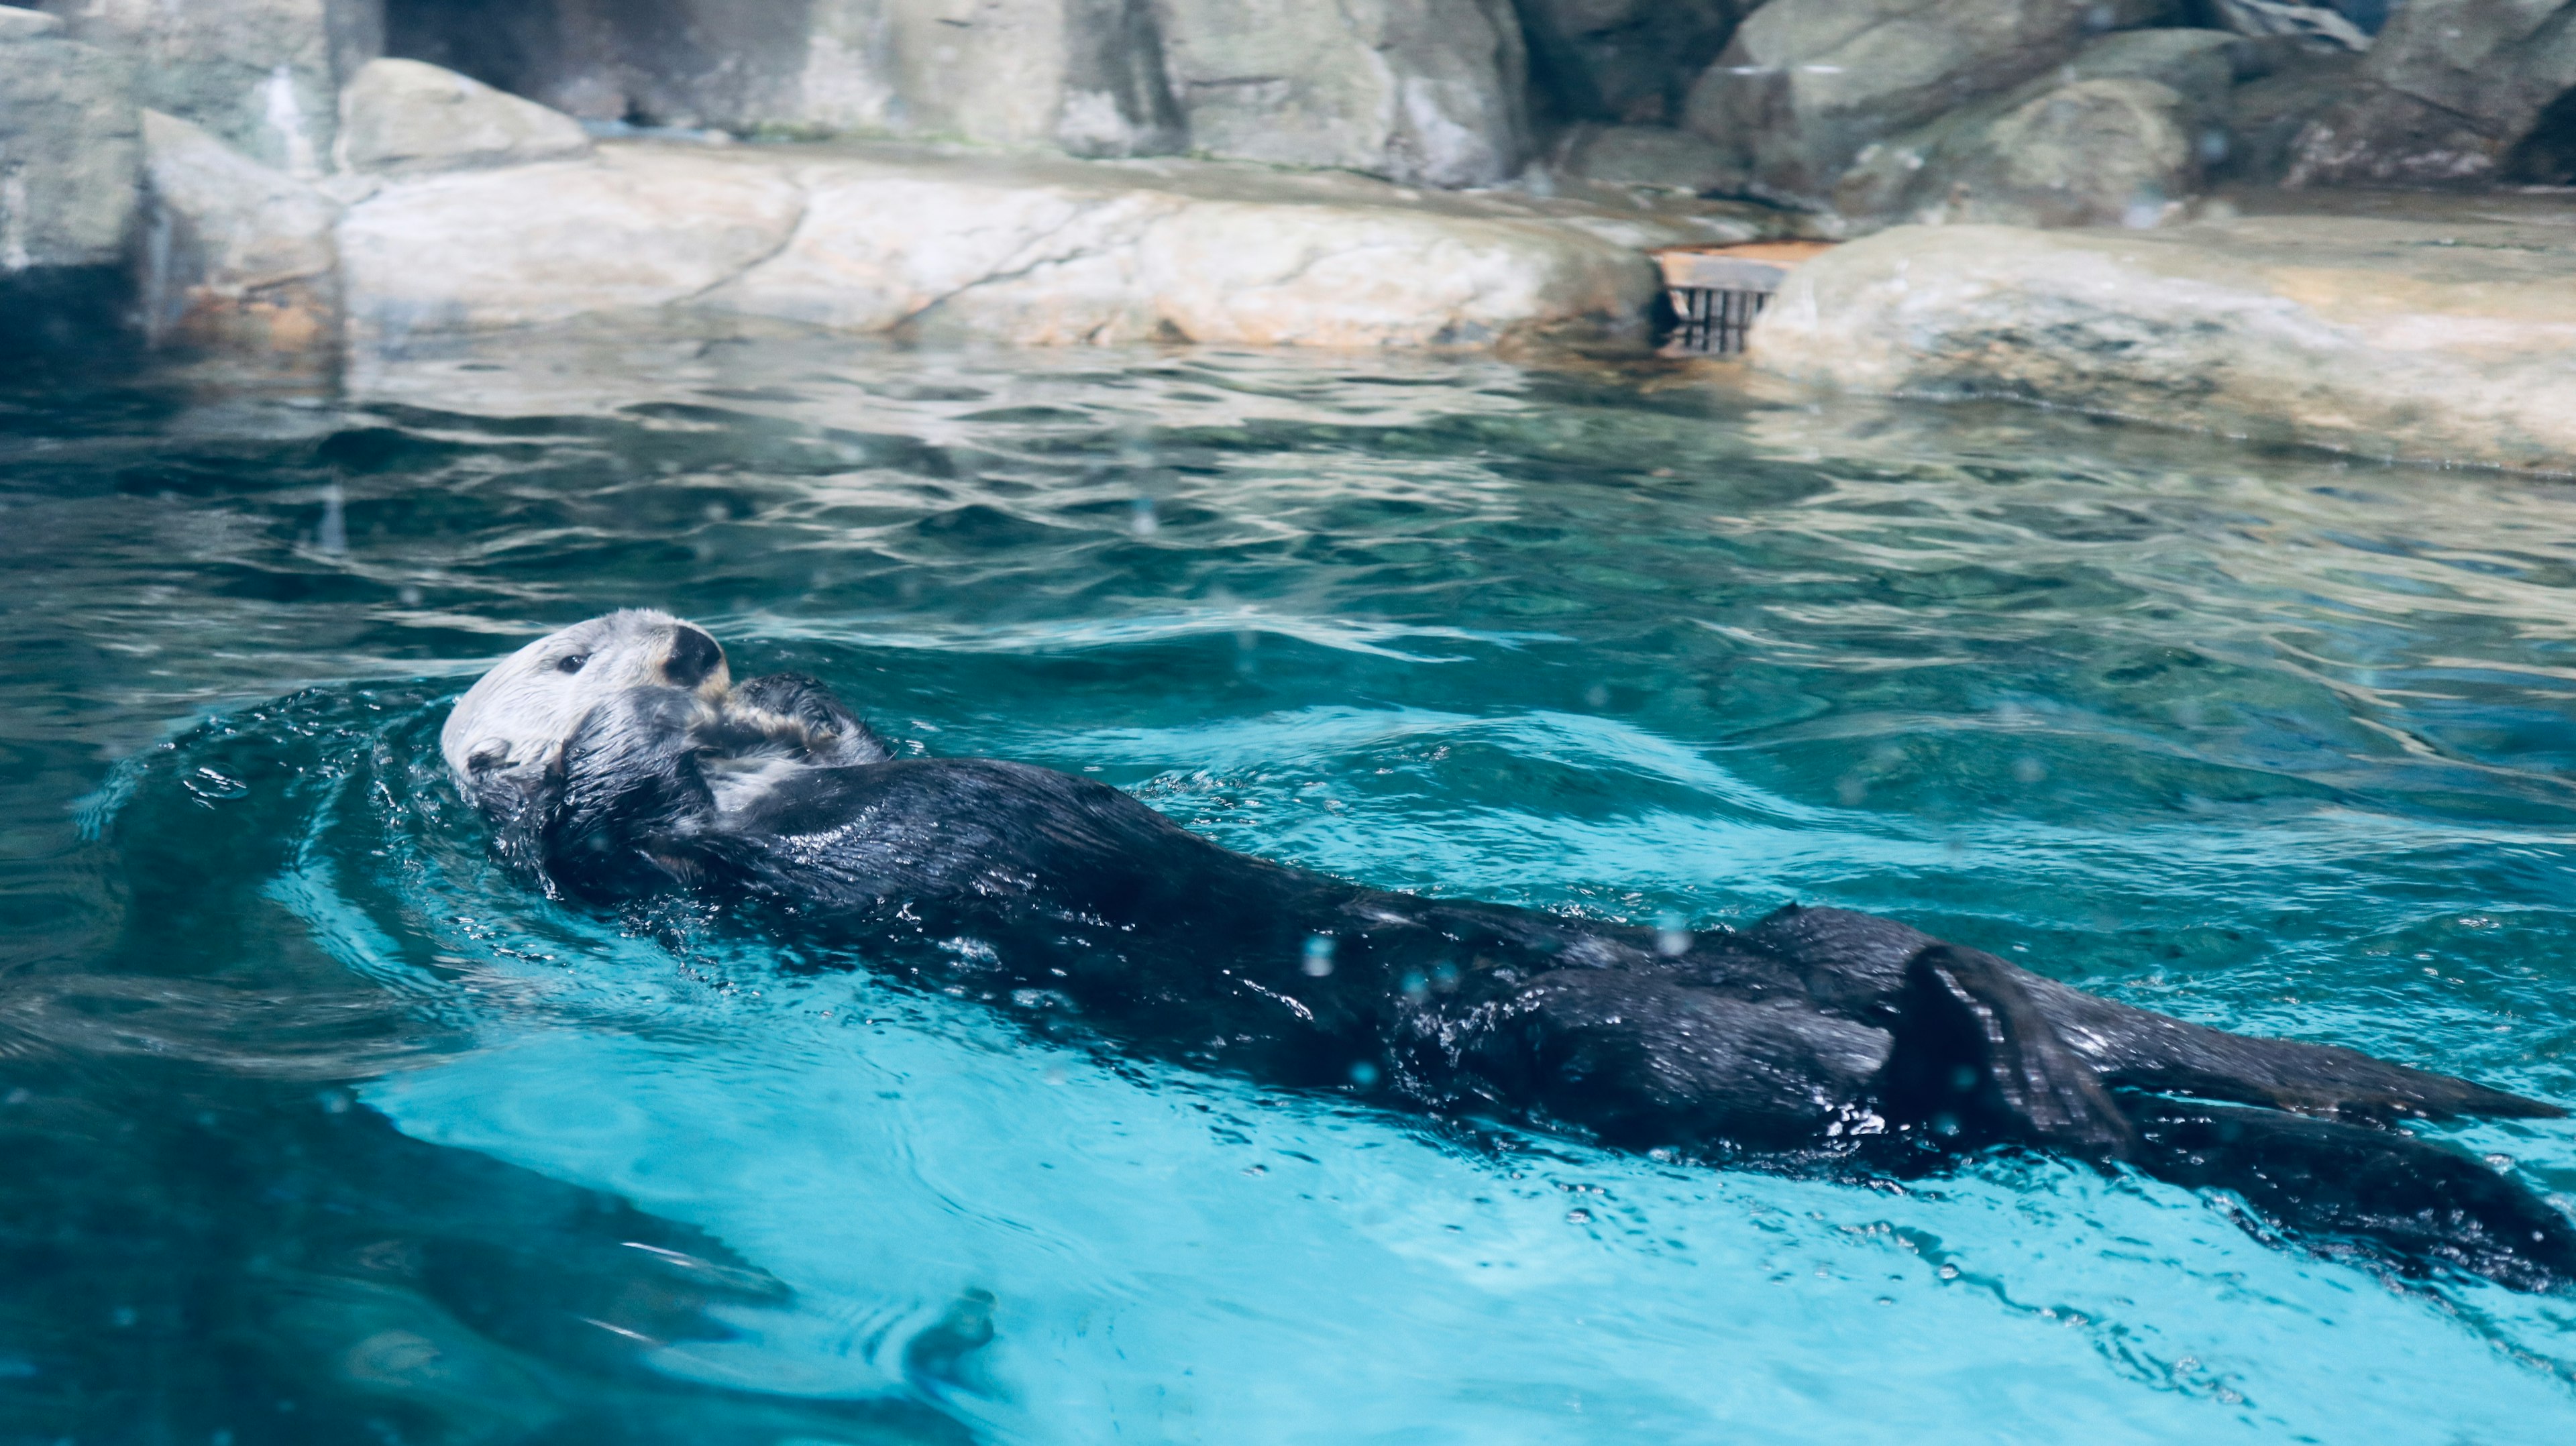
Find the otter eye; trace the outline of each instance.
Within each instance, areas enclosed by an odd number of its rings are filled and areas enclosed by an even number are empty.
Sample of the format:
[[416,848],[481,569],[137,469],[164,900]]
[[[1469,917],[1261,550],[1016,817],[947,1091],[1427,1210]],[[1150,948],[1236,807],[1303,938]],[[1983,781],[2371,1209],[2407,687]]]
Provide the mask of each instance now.
[[590,659],[588,654],[574,654],[560,659],[555,666],[561,672],[568,674],[578,673]]

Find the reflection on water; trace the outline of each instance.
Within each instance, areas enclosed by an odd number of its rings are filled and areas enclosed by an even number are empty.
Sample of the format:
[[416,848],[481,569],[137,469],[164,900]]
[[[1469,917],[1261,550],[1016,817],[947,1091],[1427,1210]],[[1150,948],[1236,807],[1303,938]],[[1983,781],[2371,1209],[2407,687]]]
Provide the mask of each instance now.
[[[12,659],[0,695],[0,1441],[2182,1440],[2561,1441],[2576,1424],[2576,1310],[2465,1281],[2410,1288],[2262,1244],[2179,1190],[2008,1161],[1900,1194],[1704,1170],[1396,1118],[1111,1056],[982,1001],[919,995],[698,922],[648,940],[524,895],[493,871],[434,761],[444,701],[518,639],[610,606],[649,602],[712,625],[746,669],[814,671],[909,746],[1085,767],[1234,846],[1372,880],[1638,918],[1742,919],[1792,897],[1886,911],[2109,994],[2226,1026],[2335,1041],[2558,1100],[2576,1099],[2576,789],[2576,494],[2553,486],[2263,453],[2048,416],[1745,396],[1699,376],[1472,360],[527,341],[371,365],[329,397],[187,382],[0,401],[0,538]],[[2462,1126],[2448,1136],[2576,1205],[2576,1126]]]

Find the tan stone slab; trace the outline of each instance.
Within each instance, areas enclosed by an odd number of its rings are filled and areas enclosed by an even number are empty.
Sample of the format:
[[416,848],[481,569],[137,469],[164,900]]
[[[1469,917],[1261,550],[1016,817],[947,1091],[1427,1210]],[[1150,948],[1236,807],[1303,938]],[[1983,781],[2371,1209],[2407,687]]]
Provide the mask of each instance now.
[[1101,164],[878,147],[747,147],[707,150],[651,145],[605,145],[594,160],[399,181],[351,208],[340,232],[350,312],[358,334],[481,329],[650,311],[675,304],[849,331],[964,336],[1026,344],[1171,340],[1341,347],[1480,345],[1532,329],[1638,327],[1659,283],[1643,248],[1686,238],[1695,228],[1646,214],[1614,215],[1511,199],[1428,195],[1365,179],[1180,162]]
[[337,236],[352,339],[363,341],[427,331],[476,331],[650,311],[692,298],[740,274],[787,243],[804,208],[803,192],[777,168],[730,165],[711,155],[678,149],[610,150],[593,159],[438,175],[394,183],[347,211]]
[[1989,226],[1903,227],[1837,248],[1793,272],[1750,336],[1749,359],[1765,371],[1868,393],[2021,398],[2196,428],[2420,460],[2576,472],[2576,217],[2488,219],[2463,206],[2454,216],[2287,215],[2241,218],[2155,231],[2041,231]]
[[1830,248],[1833,243],[1795,240],[1751,243],[1712,248],[1665,249],[1655,253],[1666,286],[1675,287],[1775,291],[1791,269]]

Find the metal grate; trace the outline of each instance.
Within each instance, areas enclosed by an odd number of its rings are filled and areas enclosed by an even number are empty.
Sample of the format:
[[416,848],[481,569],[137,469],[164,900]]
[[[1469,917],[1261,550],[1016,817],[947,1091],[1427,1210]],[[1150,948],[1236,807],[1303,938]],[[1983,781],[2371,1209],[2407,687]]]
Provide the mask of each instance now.
[[1766,290],[1688,286],[1677,286],[1667,289],[1676,319],[1668,344],[1673,351],[1690,353],[1731,354],[1743,352],[1749,328],[1774,293]]
[[1676,354],[1728,355],[1743,352],[1755,322],[1795,267],[1827,248],[1824,242],[1793,240],[1719,246],[1670,248],[1654,253],[1673,315],[1664,350]]

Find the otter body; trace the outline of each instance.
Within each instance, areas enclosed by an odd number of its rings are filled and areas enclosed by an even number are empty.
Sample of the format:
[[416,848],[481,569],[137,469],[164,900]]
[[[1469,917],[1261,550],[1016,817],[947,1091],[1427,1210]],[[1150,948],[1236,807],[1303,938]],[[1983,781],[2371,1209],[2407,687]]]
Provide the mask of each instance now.
[[2407,1263],[2445,1262],[2533,1289],[2576,1280],[2576,1229],[2538,1198],[2479,1164],[2392,1128],[2398,1118],[2559,1115],[2553,1106],[2332,1047],[2241,1037],[2098,999],[1883,918],[1793,905],[1747,930],[1665,931],[1376,890],[1220,849],[1115,789],[1056,771],[985,759],[899,758],[819,683],[788,674],[733,685],[711,637],[661,614],[617,613],[535,643],[475,685],[441,739],[460,785],[496,825],[496,848],[516,867],[564,896],[614,906],[680,890],[764,903],[784,927],[983,994],[1068,1006],[1088,1029],[1128,1049],[1222,1067],[1286,1087],[1359,1087],[1411,1108],[1579,1128],[1614,1146],[1880,1169],[1996,1143],[2050,1148],[2192,1184],[2234,1189],[2277,1225]]

